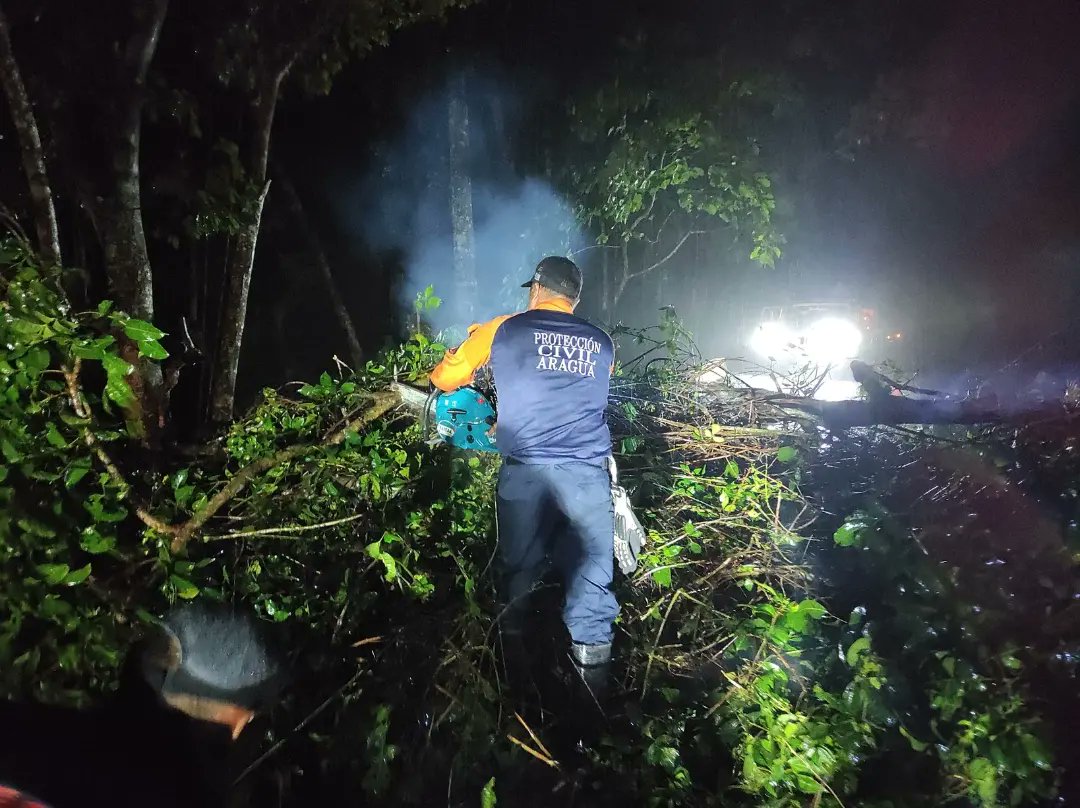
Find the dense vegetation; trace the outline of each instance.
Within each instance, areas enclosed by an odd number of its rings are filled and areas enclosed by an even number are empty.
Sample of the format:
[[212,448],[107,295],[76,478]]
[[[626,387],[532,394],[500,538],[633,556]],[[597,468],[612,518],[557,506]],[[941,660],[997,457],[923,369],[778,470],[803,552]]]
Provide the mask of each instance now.
[[537,644],[545,701],[520,712],[501,687],[493,652],[492,487],[497,460],[428,447],[415,419],[399,408],[388,382],[421,378],[443,347],[422,329],[422,313],[438,301],[418,297],[420,331],[366,367],[264,392],[257,404],[197,451],[169,456],[146,454],[129,419],[133,359],[119,348],[121,333],[152,363],[164,359],[160,330],[105,303],[86,313],[69,307],[61,270],[41,268],[25,241],[15,237],[3,244],[0,468],[0,665],[4,695],[80,705],[111,686],[130,637],[174,601],[207,598],[247,603],[279,628],[294,674],[284,702],[244,736],[252,767],[239,781],[238,804],[364,798],[365,804],[481,804],[818,805],[1041,805],[1069,765],[1076,632],[1069,618],[1076,566],[1037,498],[1053,493],[1067,523],[1074,515],[1076,471],[1060,435],[1044,423],[1005,435],[821,435],[816,425],[723,390],[697,387],[694,348],[673,314],[656,328],[616,336],[644,353],[619,371],[611,409],[621,464],[650,533],[638,574],[620,582],[619,673],[614,702],[587,744],[568,700],[556,617]]

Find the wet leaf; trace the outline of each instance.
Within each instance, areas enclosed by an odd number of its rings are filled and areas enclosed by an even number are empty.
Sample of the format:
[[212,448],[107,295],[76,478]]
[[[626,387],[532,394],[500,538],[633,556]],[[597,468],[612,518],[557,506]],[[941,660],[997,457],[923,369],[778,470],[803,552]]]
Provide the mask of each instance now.
[[135,397],[125,378],[133,371],[133,366],[119,357],[107,353],[102,359],[102,363],[106,371],[107,377],[105,391],[107,396],[121,407],[125,407],[135,402]]
[[178,597],[185,599],[191,599],[195,597],[199,594],[199,588],[194,584],[188,580],[174,574],[170,576],[169,581],[174,588]]
[[845,660],[849,666],[853,667],[858,663],[859,657],[870,649],[871,643],[869,637],[863,636],[855,640],[845,653]]
[[0,440],[0,453],[2,453],[6,461],[11,464],[15,464],[22,460],[22,455],[9,440],[5,438]]
[[797,450],[795,448],[788,446],[783,446],[778,449],[776,455],[777,461],[784,464],[789,464],[795,461],[798,456]]
[[996,772],[991,761],[986,758],[981,757],[973,759],[968,767],[968,774],[972,782],[972,787],[982,805],[988,808],[997,804],[997,779]]
[[132,318],[125,323],[123,329],[126,336],[134,341],[138,342],[158,340],[165,336],[165,333],[151,324],[143,320]]
[[37,572],[42,576],[44,581],[49,584],[57,584],[64,580],[71,570],[67,564],[40,564],[36,566]]
[[851,546],[861,546],[861,534],[867,527],[865,523],[860,521],[849,521],[836,530],[833,537],[834,541],[837,545],[846,547]]
[[63,583],[68,586],[72,586],[82,582],[88,578],[91,572],[91,564],[87,563],[84,567],[70,572],[63,578]]
[[49,367],[50,363],[50,356],[48,350],[40,347],[36,347],[29,350],[23,358],[23,364],[27,371],[36,376]]
[[169,354],[160,343],[154,340],[139,341],[139,352],[140,356],[159,361],[167,358]]
[[45,436],[48,443],[56,448],[65,448],[69,445],[67,440],[62,436],[54,423],[50,422],[47,426],[45,432]]
[[77,485],[90,470],[91,466],[89,458],[79,458],[71,465],[65,474],[64,481],[66,488],[70,489]]
[[482,790],[481,797],[481,808],[496,808],[497,800],[495,790],[495,778],[493,777],[487,781]]
[[923,752],[929,747],[929,743],[921,741],[915,738],[902,724],[899,729],[902,736],[907,739],[913,751],[918,752]]
[[1021,736],[1021,743],[1028,758],[1037,768],[1048,772],[1052,767],[1050,754],[1040,739],[1030,734],[1026,733]]
[[111,551],[115,546],[115,537],[111,536],[103,536],[99,531],[92,527],[88,527],[83,530],[80,540],[80,547],[87,552],[93,554],[99,554]]

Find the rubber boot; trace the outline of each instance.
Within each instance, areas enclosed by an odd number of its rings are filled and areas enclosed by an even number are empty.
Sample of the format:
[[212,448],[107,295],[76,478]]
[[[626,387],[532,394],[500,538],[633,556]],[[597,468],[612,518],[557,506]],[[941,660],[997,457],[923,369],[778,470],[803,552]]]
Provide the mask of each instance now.
[[596,707],[602,708],[607,695],[611,664],[611,644],[587,644],[571,642],[571,657],[573,666],[581,681],[587,701],[592,701]]

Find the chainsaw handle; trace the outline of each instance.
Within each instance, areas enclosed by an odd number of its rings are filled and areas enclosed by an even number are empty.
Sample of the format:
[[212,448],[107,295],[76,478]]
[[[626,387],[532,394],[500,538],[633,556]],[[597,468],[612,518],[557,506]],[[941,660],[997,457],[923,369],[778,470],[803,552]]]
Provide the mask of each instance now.
[[432,384],[428,383],[431,389],[425,402],[422,417],[422,428],[421,435],[426,439],[430,429],[430,419],[433,409],[435,401],[442,392]]

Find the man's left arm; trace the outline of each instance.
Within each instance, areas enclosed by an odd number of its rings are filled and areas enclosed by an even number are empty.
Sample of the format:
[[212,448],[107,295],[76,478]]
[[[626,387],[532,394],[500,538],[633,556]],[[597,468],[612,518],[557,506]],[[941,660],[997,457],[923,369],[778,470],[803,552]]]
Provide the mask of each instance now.
[[474,325],[469,328],[469,336],[456,348],[448,349],[444,357],[431,373],[430,380],[433,385],[444,392],[450,392],[472,382],[477,370],[487,364],[490,358],[492,343],[497,329],[511,315],[503,315],[480,325]]

